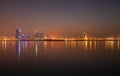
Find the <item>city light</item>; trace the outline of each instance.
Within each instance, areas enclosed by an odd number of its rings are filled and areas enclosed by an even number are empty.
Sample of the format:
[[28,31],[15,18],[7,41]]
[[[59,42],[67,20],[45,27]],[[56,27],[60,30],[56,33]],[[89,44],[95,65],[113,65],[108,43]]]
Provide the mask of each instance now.
[[53,40],[68,41],[104,41],[102,40],[107,41],[111,41],[118,40],[119,42],[120,38],[120,37],[105,37],[107,36],[103,37],[89,37],[88,33],[87,32],[83,32],[83,36],[81,38],[80,36],[81,34],[78,35],[78,37],[74,37],[70,36],[72,37],[67,37],[67,38],[60,36],[62,37],[59,37],[47,35],[44,33],[40,33],[37,31],[36,30],[34,34],[30,34],[30,35],[26,33],[22,33],[24,34],[20,33],[23,31],[19,28],[17,28],[15,32],[16,33],[14,37],[0,36],[0,40],[6,40],[4,41],[11,40],[36,40],[45,41],[50,40],[48,41]]

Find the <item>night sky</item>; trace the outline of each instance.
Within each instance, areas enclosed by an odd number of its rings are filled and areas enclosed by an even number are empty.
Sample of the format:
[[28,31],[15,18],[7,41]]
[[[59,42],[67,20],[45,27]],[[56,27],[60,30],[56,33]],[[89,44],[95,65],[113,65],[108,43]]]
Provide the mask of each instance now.
[[103,36],[108,35],[106,36],[120,35],[120,1],[118,0],[0,0],[0,36],[4,36],[2,35],[9,36],[14,36],[15,32],[15,30],[17,27],[21,27],[23,33],[24,32],[29,34],[33,34],[35,30],[38,30],[39,32],[43,32],[50,35],[61,36],[59,35],[70,34],[77,35],[81,34],[85,31],[90,33],[91,35],[96,36]]

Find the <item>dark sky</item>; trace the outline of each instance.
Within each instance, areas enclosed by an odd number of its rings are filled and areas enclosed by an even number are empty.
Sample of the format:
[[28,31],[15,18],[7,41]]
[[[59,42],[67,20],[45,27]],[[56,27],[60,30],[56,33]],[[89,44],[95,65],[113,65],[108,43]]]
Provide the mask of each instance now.
[[49,34],[59,36],[57,35],[66,34],[64,33],[70,34],[68,33],[79,35],[77,34],[82,34],[82,32],[86,31],[90,33],[92,35],[98,36],[99,35],[103,36],[104,35],[116,35],[120,34],[120,1],[118,0],[0,0],[0,35],[3,35],[14,36],[15,28],[17,27],[21,27],[23,31],[23,32],[31,34],[36,30],[40,31],[38,32],[43,32]]

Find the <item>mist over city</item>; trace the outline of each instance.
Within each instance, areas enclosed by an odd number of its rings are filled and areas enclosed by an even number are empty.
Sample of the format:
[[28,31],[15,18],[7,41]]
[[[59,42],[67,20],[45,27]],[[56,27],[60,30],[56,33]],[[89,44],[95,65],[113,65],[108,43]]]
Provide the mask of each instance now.
[[81,75],[104,75],[107,73],[108,76],[111,75],[116,76],[114,75],[119,74],[120,64],[120,0],[0,0],[0,75],[6,76],[17,75],[15,76],[21,75],[25,76],[34,75],[32,76],[41,75],[45,76],[48,75],[55,74],[55,76],[62,75],[60,76],[74,75],[72,76]]

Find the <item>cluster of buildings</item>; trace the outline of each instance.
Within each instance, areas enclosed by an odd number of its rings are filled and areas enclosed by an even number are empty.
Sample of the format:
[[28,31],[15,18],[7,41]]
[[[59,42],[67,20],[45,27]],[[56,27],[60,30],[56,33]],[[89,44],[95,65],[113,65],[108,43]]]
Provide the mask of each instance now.
[[23,31],[19,28],[16,28],[16,32],[15,37],[18,41],[19,39],[22,40],[88,40],[88,33],[86,32],[83,33],[83,37],[81,38],[75,38],[69,37],[71,38],[65,37],[67,38],[63,37],[58,38],[54,37],[48,37],[44,35],[46,34],[40,33],[37,31],[35,31],[33,35],[29,35],[21,32]]
[[17,29],[16,27],[15,36],[14,37],[10,37],[0,36],[0,40],[58,40],[62,41],[60,40],[65,41],[63,40],[67,41],[65,40],[69,41],[73,40],[76,41],[74,40],[78,41],[81,40],[79,41],[90,40],[120,40],[120,37],[90,37],[88,33],[86,32],[83,33],[81,37],[71,37],[67,36],[63,37],[55,37],[51,36],[53,37],[47,35],[44,33],[40,33],[37,31],[34,32],[34,34],[30,35],[23,32],[19,26]]
[[42,33],[37,32],[39,31],[34,31],[36,32],[32,35],[29,35],[21,32],[23,31],[19,28],[16,29],[15,37],[16,39],[27,40],[31,40],[35,39],[33,40],[42,39],[40,40],[44,39],[44,34]]

